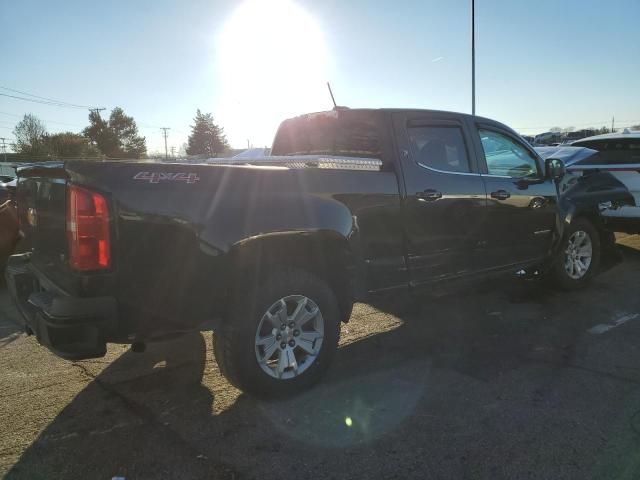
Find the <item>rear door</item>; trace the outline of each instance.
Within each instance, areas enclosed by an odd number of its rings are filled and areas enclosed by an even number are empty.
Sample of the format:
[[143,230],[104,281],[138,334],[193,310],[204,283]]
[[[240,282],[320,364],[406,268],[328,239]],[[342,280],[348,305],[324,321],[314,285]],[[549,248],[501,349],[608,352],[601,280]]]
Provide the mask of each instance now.
[[546,179],[542,161],[534,151],[516,135],[509,131],[493,124],[488,125],[478,124],[474,126],[474,139],[487,195],[486,220],[483,224],[483,249],[477,251],[474,262],[481,271],[527,264],[538,261],[547,254],[552,243],[556,219],[556,188],[552,181]]
[[393,119],[405,187],[403,216],[411,283],[415,285],[441,278],[465,275],[473,271],[473,253],[481,238],[482,222],[486,200],[484,184],[478,172],[470,136],[463,121],[456,115],[411,112],[394,114]]

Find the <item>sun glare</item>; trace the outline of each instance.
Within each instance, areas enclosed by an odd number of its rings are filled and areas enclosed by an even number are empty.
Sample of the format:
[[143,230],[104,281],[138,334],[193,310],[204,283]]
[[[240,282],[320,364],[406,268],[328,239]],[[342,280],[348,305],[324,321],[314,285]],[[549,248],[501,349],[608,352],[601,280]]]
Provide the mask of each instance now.
[[329,108],[330,102],[326,88],[326,56],[323,38],[320,29],[312,17],[292,0],[248,0],[239,6],[227,21],[218,40],[218,58],[220,70],[223,77],[222,108],[220,114],[224,121],[227,132],[232,142],[249,140],[257,146],[270,144],[278,124],[284,118],[306,112]]

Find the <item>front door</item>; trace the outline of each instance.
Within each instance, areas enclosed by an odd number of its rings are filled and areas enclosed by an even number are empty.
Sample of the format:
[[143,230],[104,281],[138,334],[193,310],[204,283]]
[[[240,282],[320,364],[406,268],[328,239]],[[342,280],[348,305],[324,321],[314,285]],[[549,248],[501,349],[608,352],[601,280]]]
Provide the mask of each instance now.
[[407,241],[407,251],[411,283],[415,285],[446,277],[460,276],[473,271],[473,253],[482,234],[482,221],[486,200],[485,184],[478,172],[471,140],[464,124],[455,117],[444,114],[427,114],[423,113],[399,113],[394,115],[394,125],[399,150],[404,182],[403,222]]
[[484,224],[484,248],[476,252],[475,263],[481,270],[529,264],[540,260],[549,253],[556,228],[556,190],[553,182],[545,178],[542,162],[536,154],[515,135],[510,132],[491,126],[479,125],[475,139],[485,171],[482,176],[487,192],[486,222]]

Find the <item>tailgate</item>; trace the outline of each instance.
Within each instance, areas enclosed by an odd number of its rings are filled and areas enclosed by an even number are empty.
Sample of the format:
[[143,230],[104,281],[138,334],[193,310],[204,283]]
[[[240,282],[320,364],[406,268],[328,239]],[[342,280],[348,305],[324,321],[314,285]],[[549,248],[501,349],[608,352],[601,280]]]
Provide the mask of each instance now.
[[66,189],[67,177],[63,163],[49,163],[45,164],[33,164],[18,170],[17,202],[20,228],[24,236],[25,250],[32,251],[32,263],[53,280],[55,276],[67,271],[66,208]]

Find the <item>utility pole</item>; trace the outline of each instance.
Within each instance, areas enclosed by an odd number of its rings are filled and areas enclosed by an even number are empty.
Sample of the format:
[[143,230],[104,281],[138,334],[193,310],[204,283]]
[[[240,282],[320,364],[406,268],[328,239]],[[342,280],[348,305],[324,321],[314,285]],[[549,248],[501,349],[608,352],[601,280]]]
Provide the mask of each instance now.
[[476,105],[475,96],[475,0],[471,0],[471,37],[472,47],[471,45],[472,53],[472,115],[476,116],[475,115],[475,109]]
[[6,147],[5,142],[6,138],[2,137],[0,137],[1,142],[2,140],[2,144],[1,146],[3,151],[4,157],[4,162],[6,162],[7,161],[6,156]]
[[176,157],[175,156],[175,153],[176,147],[174,146],[171,147],[172,158]]
[[162,127],[159,129],[163,130],[164,141],[165,145],[165,159],[168,159],[167,140],[168,135],[167,132],[167,131],[171,129],[168,127]]
[[615,118],[616,117],[612,116],[612,122],[611,133],[614,133],[615,131],[614,126]]
[[100,108],[90,108],[89,111],[98,115],[100,115],[100,111],[106,110],[106,108],[102,108],[102,107]]

